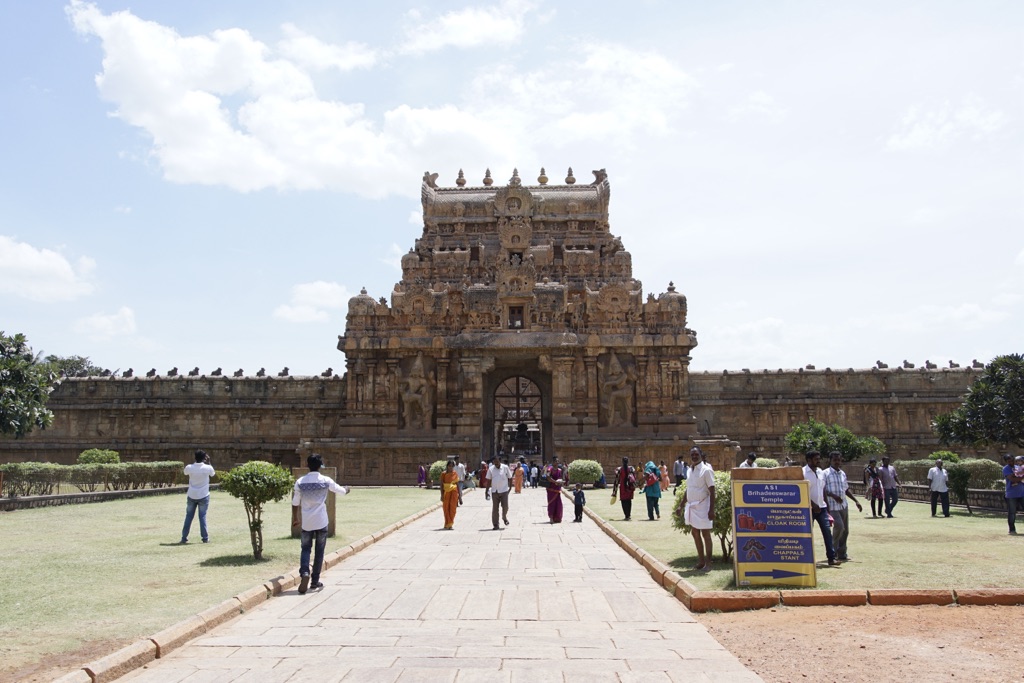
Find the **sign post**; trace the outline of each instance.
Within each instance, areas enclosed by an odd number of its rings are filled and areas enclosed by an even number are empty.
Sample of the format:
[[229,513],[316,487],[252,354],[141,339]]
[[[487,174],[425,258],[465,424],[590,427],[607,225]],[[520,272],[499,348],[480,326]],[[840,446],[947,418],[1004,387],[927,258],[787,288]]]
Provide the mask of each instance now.
[[764,585],[816,586],[814,551],[808,482],[804,480],[799,467],[776,468],[736,468],[732,470],[732,500],[735,582],[737,587]]

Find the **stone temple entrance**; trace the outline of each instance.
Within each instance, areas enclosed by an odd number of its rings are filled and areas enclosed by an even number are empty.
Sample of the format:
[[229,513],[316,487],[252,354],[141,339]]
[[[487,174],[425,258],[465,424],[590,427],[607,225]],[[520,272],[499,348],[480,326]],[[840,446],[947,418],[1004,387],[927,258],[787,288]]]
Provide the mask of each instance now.
[[345,482],[407,483],[420,465],[458,453],[466,463],[490,457],[498,447],[537,450],[541,459],[596,459],[609,469],[627,455],[637,460],[674,460],[697,433],[689,396],[689,354],[697,345],[696,334],[686,327],[686,298],[670,283],[662,294],[644,294],[641,282],[632,277],[631,255],[609,228],[610,182],[602,169],[590,184],[578,184],[570,169],[563,184],[551,185],[543,170],[534,185],[525,185],[515,171],[506,185],[495,186],[488,172],[479,186],[469,186],[460,171],[454,187],[439,187],[436,174],[425,174],[421,187],[424,229],[402,261],[402,277],[389,296],[375,299],[365,291],[350,300],[345,332],[337,346],[345,354],[344,397],[327,436],[311,436],[299,445],[298,457],[311,450],[321,452]]

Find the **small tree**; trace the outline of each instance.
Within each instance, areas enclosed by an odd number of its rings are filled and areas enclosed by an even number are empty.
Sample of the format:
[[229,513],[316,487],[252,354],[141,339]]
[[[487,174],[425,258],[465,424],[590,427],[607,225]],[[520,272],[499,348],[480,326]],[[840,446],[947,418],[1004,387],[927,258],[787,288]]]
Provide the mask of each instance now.
[[430,466],[428,472],[428,484],[432,484],[439,483],[441,475],[444,473],[447,460],[436,460]]
[[1011,444],[1024,448],[1024,354],[1010,354],[994,358],[970,388],[962,405],[950,413],[937,416],[933,424],[933,429],[943,444],[958,444],[982,447],[992,444]]
[[9,434],[17,438],[23,437],[35,428],[44,429],[52,423],[53,414],[45,407],[54,377],[38,361],[22,334],[8,336],[0,330],[0,434]]
[[785,438],[787,451],[794,454],[801,455],[811,450],[817,450],[825,456],[834,451],[841,453],[844,462],[855,461],[866,456],[877,455],[885,452],[885,444],[873,436],[859,437],[849,430],[837,424],[830,425],[811,419],[807,422],[794,425]]
[[[732,532],[731,477],[728,472],[715,472],[715,517],[712,530],[713,534],[719,538],[722,551],[723,561],[727,561],[731,558],[733,550]],[[684,480],[675,492],[676,500],[672,514],[673,526],[687,534],[691,534],[691,527],[684,522],[683,493],[686,489],[687,480]]]
[[969,469],[960,463],[956,463],[947,468],[948,476],[948,484],[950,491],[957,502],[965,504],[969,514],[973,514],[970,504],[968,492],[971,478],[971,473]]
[[262,513],[264,504],[271,501],[279,501],[291,491],[294,485],[294,480],[288,471],[280,467],[264,461],[250,461],[221,475],[221,488],[233,496],[243,501],[248,519],[254,556],[255,560],[261,560],[263,551],[263,536]]
[[116,464],[121,462],[118,452],[113,450],[101,449],[92,448],[94,449],[88,449],[80,453],[77,459],[78,464]]

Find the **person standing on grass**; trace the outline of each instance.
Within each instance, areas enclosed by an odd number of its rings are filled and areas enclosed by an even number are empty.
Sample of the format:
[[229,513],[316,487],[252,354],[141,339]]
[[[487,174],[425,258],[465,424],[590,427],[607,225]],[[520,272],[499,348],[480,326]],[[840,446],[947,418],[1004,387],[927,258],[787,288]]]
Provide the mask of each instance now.
[[644,473],[644,486],[643,490],[645,494],[649,521],[655,521],[655,514],[660,520],[660,501],[661,495],[660,476],[660,471],[653,461],[649,461],[645,466]]
[[500,456],[496,455],[492,457],[492,463],[486,472],[490,481],[492,509],[492,524],[494,530],[499,530],[499,505],[501,509],[501,515],[505,526],[509,526],[508,517],[508,511],[511,473],[508,465],[501,462]]
[[702,451],[698,446],[690,450],[690,469],[687,479],[687,484],[682,501],[685,523],[691,527],[698,556],[698,561],[695,570],[705,572],[711,569],[713,548],[711,534],[715,518],[715,483],[714,472],[710,465],[704,461]]
[[[328,493],[333,492],[339,495],[346,495],[351,491],[349,486],[340,486],[331,478],[323,475],[319,472],[323,463],[320,455],[315,453],[307,456],[307,465],[310,472],[298,479],[293,487],[292,510],[292,528],[301,528],[300,575],[299,594],[305,594],[310,587],[315,590],[323,588],[323,584],[319,581],[327,539],[329,519],[326,504]],[[310,571],[310,551],[313,550],[313,563]]]
[[944,517],[950,517],[949,506],[948,477],[948,472],[944,469],[942,459],[937,459],[934,467],[930,469],[927,476],[930,492],[931,514],[932,518],[936,516],[937,503],[941,498],[942,511]]
[[883,515],[884,491],[879,471],[877,467],[877,459],[871,458],[867,467],[865,467],[863,478],[866,489],[866,497],[870,497],[870,503],[872,511],[872,517],[875,518]]
[[675,483],[674,491],[676,491],[681,483],[686,479],[687,471],[687,466],[684,460],[684,456],[680,454],[674,463],[673,468]]
[[849,534],[849,510],[846,498],[853,500],[857,506],[858,512],[863,510],[860,502],[849,489],[846,474],[841,468],[842,464],[842,454],[834,450],[830,455],[831,466],[824,474],[824,496],[834,523],[833,542],[837,561],[844,562],[850,560],[847,545]]
[[832,533],[829,521],[829,515],[823,492],[823,474],[819,467],[820,461],[820,453],[814,449],[805,454],[806,463],[803,469],[804,479],[808,481],[809,497],[811,504],[812,517],[817,523],[821,532],[825,546],[828,565],[833,567],[836,563],[836,559]]
[[1009,535],[1017,535],[1015,523],[1016,515],[1019,510],[1024,510],[1024,478],[1016,474],[1014,468],[1014,458],[1009,454],[1004,454],[1003,476],[1005,480],[1005,495],[1007,507],[1007,519],[1009,530]]
[[882,467],[878,469],[883,488],[885,507],[885,514],[887,518],[893,518],[892,513],[899,500],[898,488],[901,484],[896,468],[890,464],[890,459],[887,455],[882,458]]
[[189,479],[189,484],[186,501],[186,513],[181,534],[180,544],[186,544],[195,514],[198,509],[201,538],[203,543],[207,543],[209,539],[206,517],[209,503],[209,486],[210,480],[216,473],[210,462],[210,456],[203,450],[196,450],[194,454],[194,463],[184,466],[184,473]]
[[636,479],[631,467],[629,465],[629,457],[623,457],[621,466],[616,473],[616,483],[617,493],[624,516],[624,521],[630,521],[631,517],[631,508],[636,486]]

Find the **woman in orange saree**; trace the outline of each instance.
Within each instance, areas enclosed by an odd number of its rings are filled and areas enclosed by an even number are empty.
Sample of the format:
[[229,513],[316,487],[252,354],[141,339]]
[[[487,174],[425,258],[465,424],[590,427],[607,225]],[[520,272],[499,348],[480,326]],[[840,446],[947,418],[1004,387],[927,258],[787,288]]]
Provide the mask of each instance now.
[[522,490],[524,476],[523,473],[524,464],[520,463],[515,466],[513,477],[513,484],[515,493],[520,494]]
[[443,504],[444,522],[444,530],[452,530],[459,502],[458,481],[458,475],[454,470],[454,462],[448,459],[445,470],[440,479],[441,485],[441,500]]

